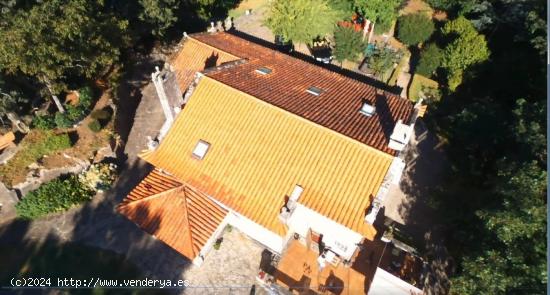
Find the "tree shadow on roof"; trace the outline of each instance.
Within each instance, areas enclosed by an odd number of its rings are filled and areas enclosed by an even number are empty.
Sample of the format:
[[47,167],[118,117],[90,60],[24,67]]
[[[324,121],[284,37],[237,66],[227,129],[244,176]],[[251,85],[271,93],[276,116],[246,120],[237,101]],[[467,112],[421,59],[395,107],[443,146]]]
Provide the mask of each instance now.
[[[347,69],[342,68],[332,64],[319,63],[314,60],[312,56],[308,55],[295,51],[290,54],[290,56],[294,57],[311,64],[340,74],[347,77],[370,85],[375,87],[398,95],[401,92],[399,87],[393,87],[386,84],[382,82],[361,74],[355,72]],[[241,31],[236,30],[232,30],[227,32],[236,36],[256,44],[278,51],[277,46],[273,43],[248,34]]]

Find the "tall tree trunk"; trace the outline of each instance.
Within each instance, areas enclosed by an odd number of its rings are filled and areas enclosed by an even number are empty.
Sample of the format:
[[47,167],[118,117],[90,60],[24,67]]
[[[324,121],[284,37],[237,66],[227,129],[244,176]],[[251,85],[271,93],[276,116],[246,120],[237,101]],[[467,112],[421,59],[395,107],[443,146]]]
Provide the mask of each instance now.
[[54,102],[55,102],[57,109],[58,107],[59,112],[64,113],[65,111],[65,110],[59,99],[55,94],[52,89],[51,84],[49,79],[44,76],[43,75],[43,80],[47,88],[51,95]]

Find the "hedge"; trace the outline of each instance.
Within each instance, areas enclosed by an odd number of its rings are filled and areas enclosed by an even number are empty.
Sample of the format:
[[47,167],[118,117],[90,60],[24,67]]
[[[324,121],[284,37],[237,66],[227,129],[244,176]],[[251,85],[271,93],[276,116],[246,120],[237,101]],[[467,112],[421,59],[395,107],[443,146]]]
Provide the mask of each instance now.
[[64,180],[56,179],[42,185],[36,190],[29,192],[15,207],[18,216],[24,219],[35,219],[46,215],[52,213],[63,211],[68,209],[72,206],[91,199],[94,195],[94,191],[84,185],[79,181],[77,176],[73,175]]

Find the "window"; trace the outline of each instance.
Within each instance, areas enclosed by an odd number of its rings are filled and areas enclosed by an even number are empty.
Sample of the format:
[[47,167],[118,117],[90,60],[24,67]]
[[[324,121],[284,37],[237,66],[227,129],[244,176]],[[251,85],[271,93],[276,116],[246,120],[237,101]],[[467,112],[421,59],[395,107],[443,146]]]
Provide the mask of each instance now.
[[255,71],[260,74],[262,75],[266,75],[271,73],[272,71],[272,70],[266,67],[261,67],[255,70]]
[[319,96],[323,91],[322,89],[314,86],[312,86],[310,87],[305,91],[316,96]]
[[199,140],[193,151],[193,156],[197,158],[202,160],[205,156],[208,150],[210,145],[208,142],[201,140]]

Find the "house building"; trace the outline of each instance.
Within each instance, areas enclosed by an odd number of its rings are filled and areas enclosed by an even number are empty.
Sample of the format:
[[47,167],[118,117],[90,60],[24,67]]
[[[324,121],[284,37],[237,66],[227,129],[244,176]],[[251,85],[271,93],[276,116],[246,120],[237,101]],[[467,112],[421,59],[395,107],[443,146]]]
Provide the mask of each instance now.
[[235,227],[283,258],[290,247],[311,250],[320,265],[330,264],[345,268],[352,265],[364,241],[373,241],[377,233],[374,223],[389,184],[399,180],[404,164],[400,156],[410,137],[415,120],[423,109],[396,95],[376,88],[370,85],[274,50],[226,32],[185,35],[178,51],[163,71],[157,70],[152,77],[166,115],[166,121],[155,144],[139,156],[155,167],[130,193],[116,209],[143,229],[199,265],[227,225]]

